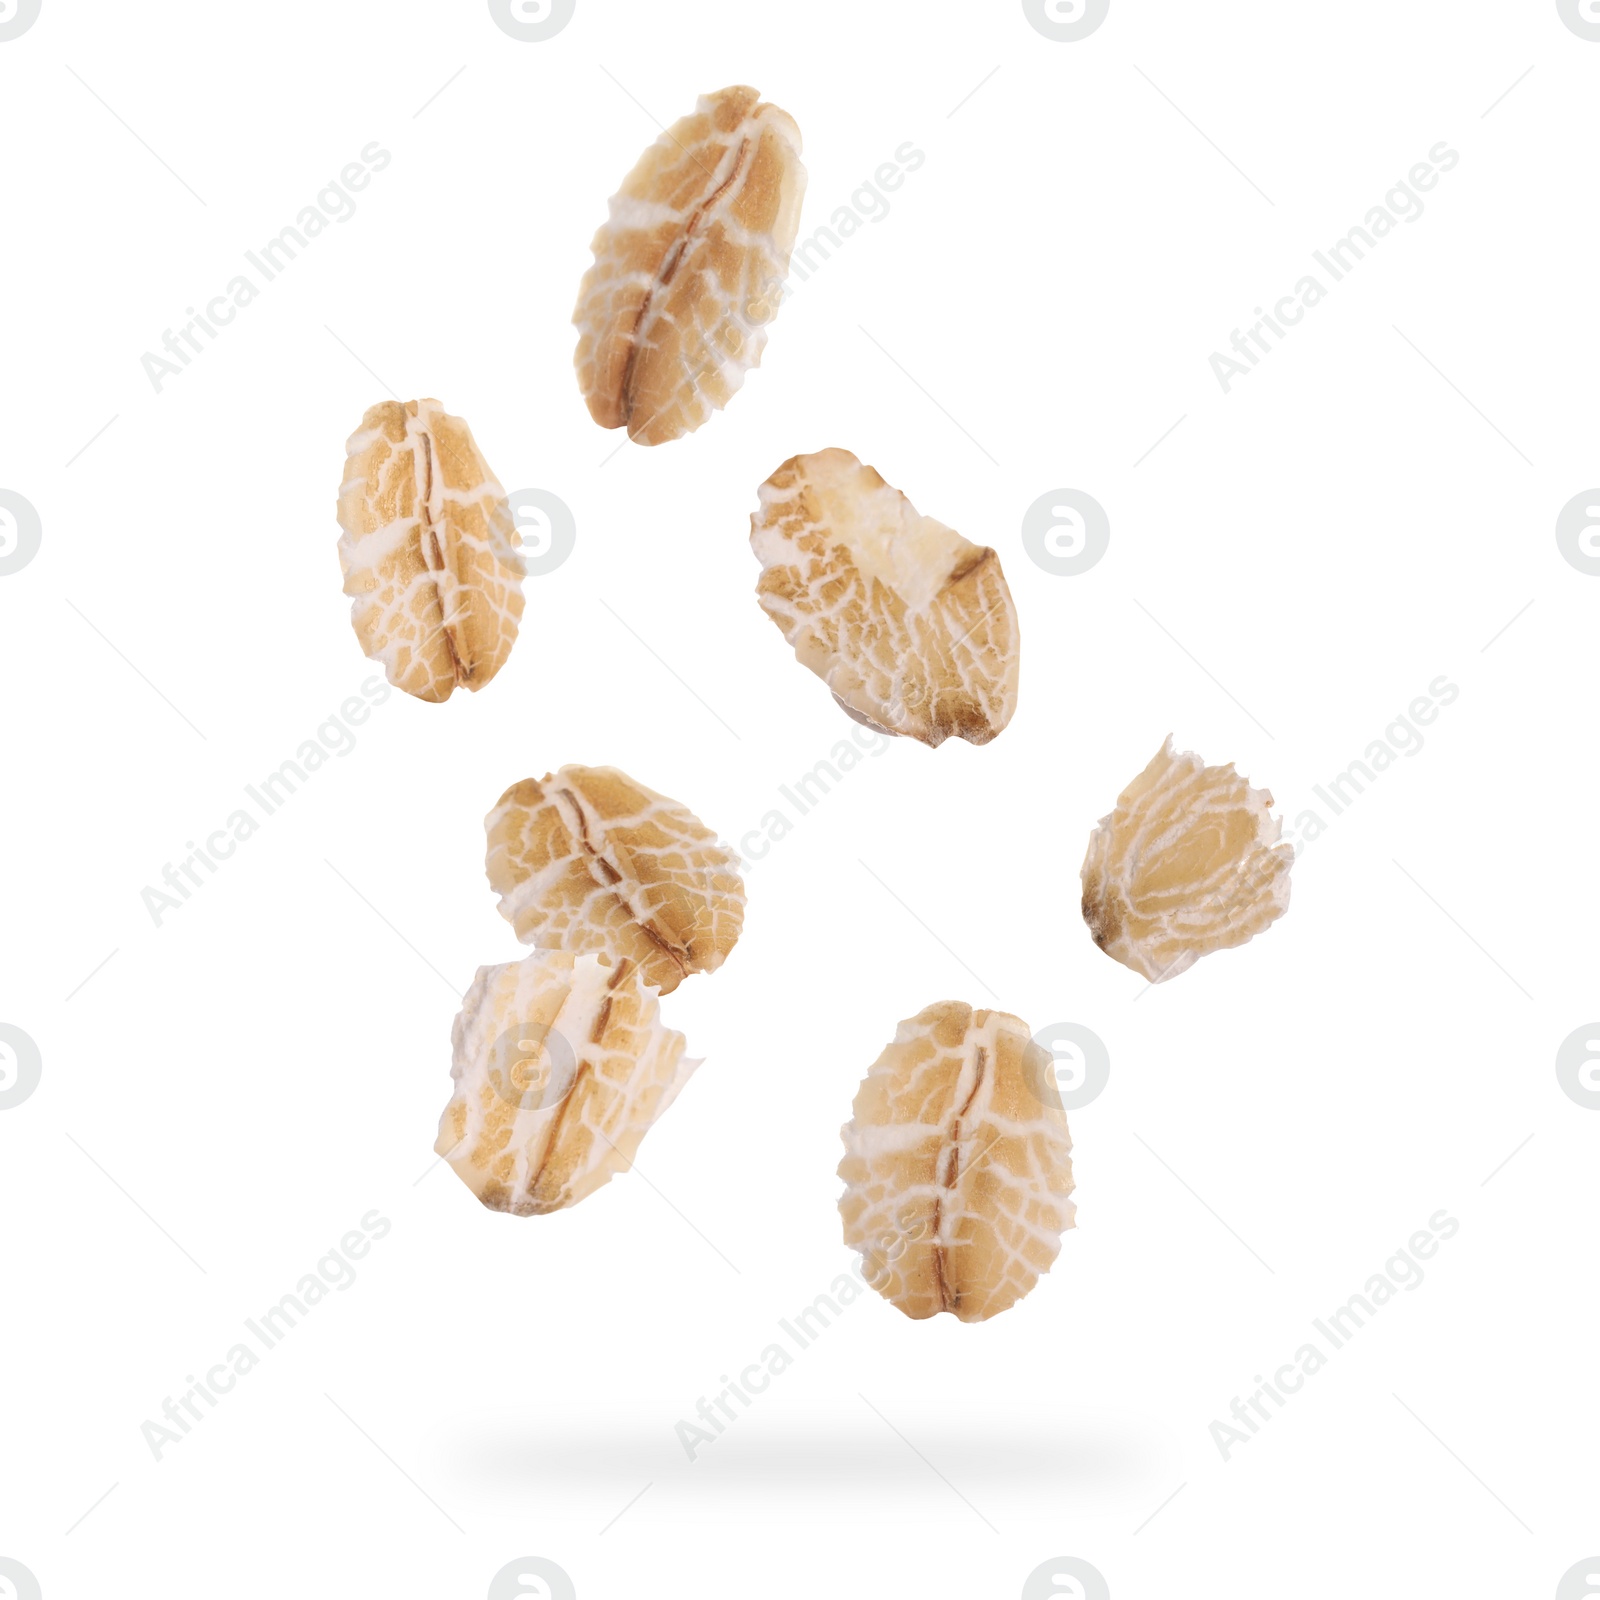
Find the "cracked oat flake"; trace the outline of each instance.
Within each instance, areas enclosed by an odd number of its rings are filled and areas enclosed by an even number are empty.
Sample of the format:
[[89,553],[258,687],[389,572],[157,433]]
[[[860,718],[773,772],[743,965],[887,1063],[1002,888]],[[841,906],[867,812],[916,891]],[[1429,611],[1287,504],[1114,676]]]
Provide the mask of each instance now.
[[345,593],[353,597],[352,623],[365,655],[382,663],[391,684],[430,703],[447,700],[457,687],[479,690],[495,676],[510,655],[523,611],[523,567],[507,499],[462,419],[447,414],[435,399],[383,402],[370,408],[350,440],[338,504]]
[[573,321],[581,334],[574,359],[581,389],[594,421],[607,428],[625,427],[632,441],[649,446],[695,431],[741,387],[747,371],[760,363],[769,325],[781,304],[806,181],[799,130],[791,116],[738,85],[701,98],[694,113],[679,120],[646,150],[609,204],[608,220],[593,237],[594,263],[582,281]]
[[547,1213],[576,1204],[630,1166],[641,1140],[675,1098],[699,1062],[684,1058],[685,1038],[661,1024],[656,996],[633,963],[556,951],[537,951],[521,962],[480,968],[453,1027],[453,1094],[441,1118],[436,1150],[487,1208],[522,1216]]
[[1154,984],[1173,978],[1209,952],[1243,945],[1288,910],[1293,846],[1279,842],[1282,821],[1270,816],[1271,792],[1251,788],[1232,766],[1209,767],[1195,754],[1174,752],[1170,736],[1145,769],[1119,796],[1115,810],[1093,830],[1082,869],[1082,915],[1098,947]]
[[1032,1042],[1026,1024],[1007,1013],[943,1001],[902,1023],[859,1087],[851,1121],[841,1130],[846,1152],[838,1170],[847,1187],[839,1202],[846,1244],[862,1253],[866,1280],[911,1319],[925,1319],[946,1311],[964,1322],[985,1321],[1027,1295],[1058,1256],[1063,1231],[1073,1226],[1071,1142],[1049,1052]]
[[525,943],[577,952],[593,951],[637,964],[644,980],[666,995],[689,974],[717,970],[732,949],[742,930],[745,895],[735,856],[691,811],[613,768],[570,765],[539,780],[527,779],[508,788],[486,819],[488,878],[504,915]]
[[847,714],[882,732],[909,736],[935,747],[951,736],[985,745],[1007,726],[1017,705],[1020,641],[1017,613],[995,550],[974,545],[946,525],[919,513],[906,496],[846,450],[834,448],[789,459],[759,488],[759,509],[751,517],[751,547],[763,567],[757,598],[804,666],[823,679]]

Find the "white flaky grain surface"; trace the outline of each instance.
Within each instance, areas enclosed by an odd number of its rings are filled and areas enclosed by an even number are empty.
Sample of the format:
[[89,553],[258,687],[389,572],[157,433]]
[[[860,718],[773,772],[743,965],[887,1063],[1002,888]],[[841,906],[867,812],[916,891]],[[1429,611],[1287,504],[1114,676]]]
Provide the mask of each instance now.
[[486,1207],[519,1215],[546,1213],[575,1204],[630,1166],[642,1138],[672,1102],[698,1063],[684,1058],[685,1038],[661,1024],[656,996],[631,962],[607,965],[597,956],[540,950],[518,963],[480,967],[453,1028],[453,1095],[443,1114],[435,1147]]
[[1155,983],[1178,975],[1207,953],[1244,944],[1288,910],[1293,846],[1279,842],[1282,823],[1270,815],[1271,792],[1253,789],[1231,766],[1208,767],[1197,754],[1174,752],[1170,735],[1146,768],[1119,796],[1116,807],[1093,831],[1081,872],[1083,916],[1096,943],[1110,956]]
[[824,680],[847,711],[872,726],[936,746],[952,735],[985,744],[1006,727],[1016,709],[1020,655],[1019,620],[997,555],[915,509],[909,499],[848,451],[834,448],[790,459],[760,487],[758,511],[751,518],[751,547],[763,567],[757,597],[803,664]]
[[1031,1290],[1059,1253],[1062,1232],[1073,1225],[1071,1142],[1048,1051],[1031,1042],[1026,1024],[1011,1014],[942,1001],[903,1022],[862,1083],[842,1134],[846,1152],[838,1170],[847,1187],[840,1201],[846,1243],[863,1254],[866,1280],[912,1319],[949,1312],[964,1321],[981,1321],[1006,1309]]

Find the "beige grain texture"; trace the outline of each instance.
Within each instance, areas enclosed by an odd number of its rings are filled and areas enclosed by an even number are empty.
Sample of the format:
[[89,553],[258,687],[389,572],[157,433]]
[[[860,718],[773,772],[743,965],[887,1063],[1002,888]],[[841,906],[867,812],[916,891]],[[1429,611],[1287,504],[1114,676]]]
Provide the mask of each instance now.
[[735,856],[688,809],[613,768],[570,765],[539,780],[527,779],[508,788],[486,819],[488,877],[504,915],[525,943],[577,952],[593,951],[638,965],[644,980],[665,995],[688,974],[715,971],[731,951],[742,930],[745,895]]
[[339,546],[345,593],[353,597],[352,623],[364,654],[382,663],[391,684],[430,703],[447,700],[457,687],[480,690],[504,666],[516,638],[523,610],[523,567],[505,494],[478,449],[466,422],[445,412],[435,399],[384,402],[370,408],[347,444],[347,459],[338,502]]
[[1093,830],[1081,872],[1083,917],[1098,947],[1154,984],[1178,976],[1206,954],[1245,944],[1288,910],[1293,846],[1280,842],[1281,822],[1270,815],[1271,792],[1251,788],[1232,766],[1210,767],[1196,754],[1174,751],[1170,736],[1141,774],[1122,791],[1115,808]]
[[684,1059],[684,1037],[662,1026],[656,996],[631,962],[607,965],[597,956],[538,950],[521,962],[480,968],[453,1027],[453,1093],[442,1115],[435,1148],[487,1208],[521,1216],[552,1212],[575,1204],[630,1167],[642,1138],[670,1104],[698,1063]]
[[695,431],[741,387],[746,371],[758,365],[783,293],[806,180],[799,130],[791,117],[747,87],[735,86],[701,98],[695,111],[672,125],[642,156],[610,202],[608,219],[593,238],[594,263],[582,281],[573,320],[580,333],[575,359],[580,387],[594,421],[606,428],[625,427],[632,441],[649,446]]
[[838,1171],[847,1186],[840,1202],[846,1244],[863,1253],[866,1280],[909,1317],[922,1320],[945,1311],[968,1322],[986,1320],[1027,1295],[1058,1255],[1063,1231],[1073,1225],[1071,1143],[1049,1053],[1032,1041],[1025,1023],[1007,1013],[941,1001],[904,1022],[867,1074],[842,1133],[846,1152]]
[[986,744],[1007,726],[1017,706],[1021,641],[1016,610],[995,550],[972,544],[951,528],[918,512],[908,498],[846,450],[834,448],[789,459],[760,488],[749,539],[762,568],[757,598],[802,663],[825,682],[846,712],[869,726],[937,746],[951,736]]

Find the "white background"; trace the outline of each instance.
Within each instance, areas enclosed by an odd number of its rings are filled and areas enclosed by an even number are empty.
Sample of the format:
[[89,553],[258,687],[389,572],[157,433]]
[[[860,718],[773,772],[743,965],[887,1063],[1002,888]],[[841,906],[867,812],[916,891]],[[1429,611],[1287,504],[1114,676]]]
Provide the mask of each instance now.
[[[1114,4],[1092,38],[1052,43],[1016,5],[586,1],[556,39],[517,43],[477,4],[45,4],[36,26],[0,48],[4,287],[0,483],[38,508],[43,549],[0,587],[6,715],[0,1017],[38,1042],[43,1082],[0,1120],[0,1554],[27,1565],[46,1596],[479,1596],[513,1557],[557,1561],[582,1595],[1013,1595],[1053,1556],[1093,1562],[1115,1596],[1553,1595],[1563,1572],[1598,1550],[1594,1348],[1600,1116],[1561,1093],[1554,1052],[1600,1011],[1595,992],[1595,580],[1560,557],[1556,513],[1598,480],[1594,195],[1600,53],[1545,4]],[[487,1213],[431,1154],[458,1000],[477,966],[521,954],[483,879],[481,818],[508,783],[572,762],[619,765],[738,839],[852,728],[757,607],[747,531],[757,485],[789,454],[843,445],[1005,563],[1025,635],[1019,714],[990,747],[896,745],[861,764],[750,871],[746,932],[725,967],[665,1002],[704,1065],[627,1174],[571,1212],[525,1221]],[[1080,1225],[1031,1297],[990,1324],[914,1323],[867,1294],[692,1463],[673,1428],[846,1269],[833,1176],[855,1086],[900,1019],[943,997],[1091,1027],[1111,1051],[1110,1087],[1073,1117]],[[570,310],[607,197],[663,123],[730,82],[754,83],[804,130],[809,235],[908,139],[927,161],[781,311],[761,369],[698,435],[647,451],[593,426],[572,379]],[[431,707],[396,696],[186,904],[155,926],[140,896],[371,676],[346,620],[333,513],[346,435],[389,389],[464,415],[502,483],[559,494],[578,522],[571,560],[535,582],[511,662],[483,693]],[[1441,674],[1460,697],[1301,857],[1286,919],[1154,991],[1093,948],[1077,911],[1087,833],[1167,735],[1272,790],[1289,824]],[[1207,360],[1444,140],[1460,163],[1269,358],[1224,396]],[[359,1269],[158,1463],[140,1428],[374,1208],[393,1224]],[[1208,1430],[1443,1207],[1460,1232],[1272,1422],[1225,1463]],[[375,139],[389,168],[161,394],[139,361]],[[1062,486],[1093,494],[1111,517],[1110,553],[1083,577],[1050,576],[1021,547],[1025,509]]]

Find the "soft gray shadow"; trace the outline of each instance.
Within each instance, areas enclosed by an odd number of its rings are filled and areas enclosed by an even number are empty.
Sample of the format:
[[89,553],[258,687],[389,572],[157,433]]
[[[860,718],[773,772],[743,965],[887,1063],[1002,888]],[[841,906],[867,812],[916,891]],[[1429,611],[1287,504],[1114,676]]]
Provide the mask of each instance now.
[[443,1465],[467,1480],[491,1482],[508,1489],[553,1490],[622,1486],[685,1470],[724,1493],[823,1492],[857,1489],[924,1491],[935,1472],[964,1492],[1023,1489],[1114,1495],[1163,1478],[1170,1455],[1164,1440],[1140,1419],[1096,1417],[1064,1425],[954,1420],[932,1426],[915,1420],[891,1419],[899,1432],[864,1407],[861,1421],[839,1418],[834,1426],[791,1418],[743,1415],[710,1443],[698,1445],[692,1463],[669,1424],[636,1425],[610,1417],[582,1427],[565,1418],[546,1429],[503,1423],[464,1422],[438,1439]]

